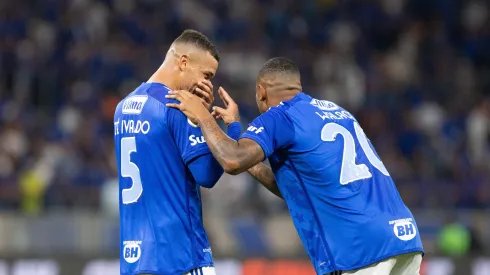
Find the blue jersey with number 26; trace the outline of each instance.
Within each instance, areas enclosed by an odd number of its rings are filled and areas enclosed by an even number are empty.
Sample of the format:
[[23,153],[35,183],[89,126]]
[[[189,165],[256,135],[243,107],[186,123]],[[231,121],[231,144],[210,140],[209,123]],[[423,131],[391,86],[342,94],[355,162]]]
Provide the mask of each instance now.
[[414,218],[403,202],[388,172],[358,123],[351,114],[332,102],[314,99],[304,93],[300,93],[292,99],[268,110],[252,122],[241,138],[248,138],[257,142],[262,148],[269,160],[279,188],[286,202],[298,233],[318,274],[326,274],[333,271],[358,269],[396,255],[414,252],[423,252],[422,244]]
[[190,124],[183,113],[165,106],[168,100],[164,98],[169,90],[165,85],[154,83],[144,83],[120,102],[116,110],[114,120],[114,136],[119,175],[120,225],[121,275],[147,274],[170,275],[180,275],[198,267],[213,266],[210,246],[202,223],[200,190],[187,165],[192,160],[199,156],[211,153],[203,139],[201,130]]

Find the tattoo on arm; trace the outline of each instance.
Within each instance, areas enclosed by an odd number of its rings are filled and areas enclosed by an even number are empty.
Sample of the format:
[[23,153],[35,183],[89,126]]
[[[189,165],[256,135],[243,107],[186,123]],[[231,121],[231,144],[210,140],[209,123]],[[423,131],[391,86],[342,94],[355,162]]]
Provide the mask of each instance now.
[[210,114],[210,116],[200,121],[201,129],[207,144],[216,159],[222,166],[227,173],[235,175],[248,170],[248,169],[261,162],[265,157],[261,146],[251,139],[240,139],[238,142],[228,137],[219,127],[214,119]]
[[262,163],[258,163],[258,164],[248,170],[249,174],[253,176],[256,180],[260,182],[262,186],[263,186],[271,192],[278,197],[282,199],[283,198],[281,193],[280,192],[278,187],[273,173],[271,168]]

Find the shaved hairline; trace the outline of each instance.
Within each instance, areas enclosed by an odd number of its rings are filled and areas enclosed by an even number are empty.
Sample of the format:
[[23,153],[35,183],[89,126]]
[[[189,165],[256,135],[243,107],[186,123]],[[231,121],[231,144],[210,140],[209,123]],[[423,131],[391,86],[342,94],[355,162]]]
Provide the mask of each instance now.
[[195,30],[187,29],[178,37],[173,41],[172,45],[177,44],[188,45],[192,45],[196,47],[205,51],[209,52],[211,56],[219,62],[220,60],[220,55],[215,45],[203,34]]
[[276,71],[272,72],[260,72],[258,76],[257,77],[257,81],[259,81],[269,86],[273,86],[286,82],[300,82],[301,78],[300,74],[294,72],[282,71]]
[[192,43],[175,41],[176,42],[172,43],[167,53],[168,56],[169,52],[171,54],[175,57],[177,58],[183,55],[187,55],[187,56],[191,57],[190,55],[194,52],[208,53],[212,57],[212,53],[207,50]]
[[288,91],[301,90],[302,88],[300,77],[298,74],[291,73],[287,72],[270,72],[272,73],[265,74],[261,76],[258,76],[257,80],[257,84],[261,85],[268,89],[269,92],[275,93],[284,91]]

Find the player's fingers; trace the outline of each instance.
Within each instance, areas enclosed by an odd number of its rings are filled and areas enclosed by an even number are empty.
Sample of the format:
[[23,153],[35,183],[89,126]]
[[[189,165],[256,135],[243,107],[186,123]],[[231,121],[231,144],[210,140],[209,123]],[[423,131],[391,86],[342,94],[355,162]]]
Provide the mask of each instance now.
[[168,107],[177,109],[182,110],[182,106],[180,104],[174,103],[167,103],[166,106]]
[[181,94],[184,99],[188,100],[194,97],[198,98],[200,97],[196,95],[186,91],[184,92],[181,93]]
[[181,91],[169,91],[169,93],[164,97],[174,99],[181,101],[182,101],[182,95]]
[[209,85],[204,82],[200,82],[197,84],[197,88],[198,87],[205,91],[209,93],[212,93],[213,89],[212,86]]
[[211,115],[217,119],[222,119],[222,115],[214,110],[214,107],[213,110],[211,113]]
[[226,108],[227,106],[228,108],[228,103],[223,96],[222,90],[224,90],[221,86],[218,90],[218,95],[219,93],[220,98],[224,104]]
[[188,99],[192,94],[185,90],[173,90],[168,92],[169,95],[175,95],[177,99],[178,98]]
[[204,98],[205,101],[209,103],[210,103],[214,100],[212,100],[212,95],[207,92],[206,92],[198,87],[195,90],[196,95],[201,96],[199,97]]
[[201,98],[199,98],[202,104],[205,106],[209,105],[209,104],[205,99]]
[[169,94],[164,96],[166,97],[166,98],[179,100],[180,101],[178,98],[179,97],[181,97],[179,95],[175,94]]
[[211,81],[209,80],[205,80],[201,82],[199,82],[203,85],[207,86],[210,91],[212,92],[214,88],[214,87]]
[[180,90],[176,92],[178,93],[178,95],[183,99],[188,99],[193,95],[188,92],[184,90]]
[[197,95],[203,98],[207,101],[208,104],[212,104],[212,103],[214,100],[214,96],[212,88],[210,88],[202,83],[198,83],[198,85],[195,90],[195,95]]
[[234,104],[234,101],[229,95],[224,88],[220,87],[218,91],[219,91],[220,98],[222,99],[225,104],[225,108],[226,107],[230,104]]
[[213,106],[213,113],[216,113],[218,115],[223,115],[227,113],[226,109],[219,107],[215,106],[214,108]]
[[213,106],[213,111],[211,113],[212,116],[216,116],[221,115],[215,111]]

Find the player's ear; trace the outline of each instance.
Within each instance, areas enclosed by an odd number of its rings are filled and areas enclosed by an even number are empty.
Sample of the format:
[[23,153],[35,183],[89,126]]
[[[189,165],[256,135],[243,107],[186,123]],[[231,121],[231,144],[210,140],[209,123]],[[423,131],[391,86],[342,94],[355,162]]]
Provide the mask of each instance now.
[[260,101],[265,101],[267,98],[267,92],[265,87],[261,84],[257,84],[257,99]]
[[184,71],[186,70],[188,65],[189,65],[189,59],[188,55],[184,55],[186,54],[182,55],[181,55],[178,62],[179,62],[179,69],[180,71]]

